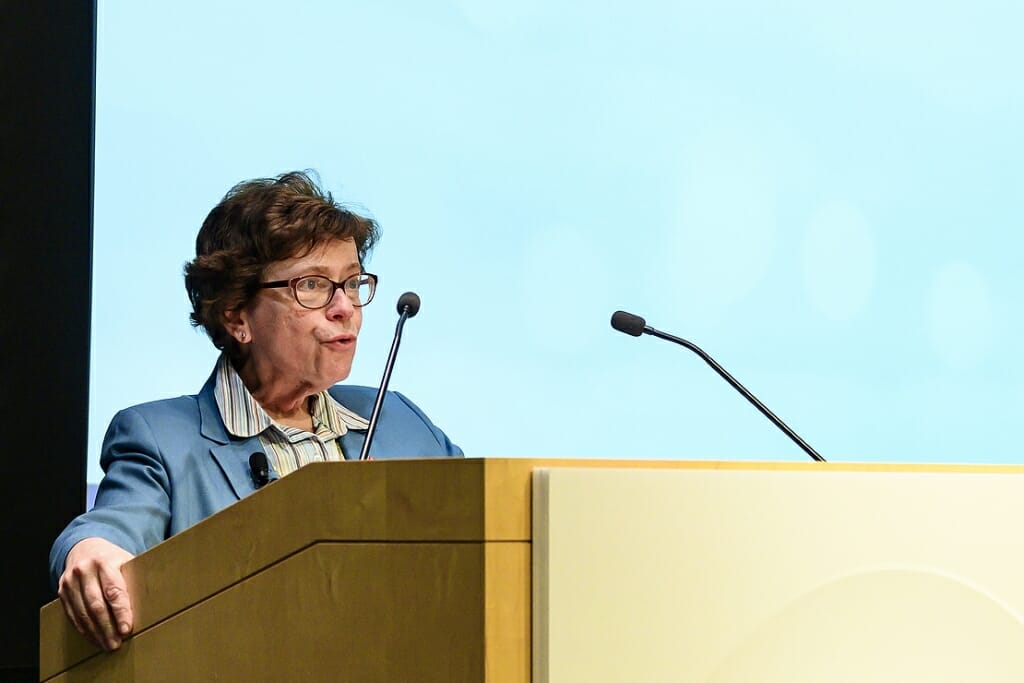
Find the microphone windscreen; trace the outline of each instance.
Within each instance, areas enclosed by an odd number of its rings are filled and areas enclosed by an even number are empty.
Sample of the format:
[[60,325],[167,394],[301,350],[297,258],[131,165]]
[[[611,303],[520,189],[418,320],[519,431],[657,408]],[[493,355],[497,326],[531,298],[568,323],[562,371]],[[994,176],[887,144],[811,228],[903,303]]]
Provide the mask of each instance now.
[[627,334],[638,337],[643,333],[646,323],[644,319],[636,315],[623,311],[616,311],[611,318],[611,324],[614,329]]
[[399,314],[406,313],[408,318],[414,317],[418,313],[420,306],[420,298],[413,292],[406,292],[400,296],[397,305],[397,310]]
[[267,457],[264,452],[253,452],[249,458],[249,464],[252,475],[257,484],[261,485],[266,483],[269,479],[269,465]]

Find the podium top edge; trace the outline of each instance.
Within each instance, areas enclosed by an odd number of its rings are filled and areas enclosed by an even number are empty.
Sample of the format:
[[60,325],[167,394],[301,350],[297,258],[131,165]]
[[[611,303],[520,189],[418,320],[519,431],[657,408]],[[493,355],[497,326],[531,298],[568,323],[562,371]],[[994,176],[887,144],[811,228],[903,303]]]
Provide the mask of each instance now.
[[[815,462],[811,461],[735,460],[631,459],[500,457],[482,456],[456,459],[447,458],[433,459],[397,459],[362,463],[366,466],[402,466],[409,463],[429,463],[433,466],[449,466],[488,469],[527,469],[554,467],[575,467],[657,469],[746,470],[865,472],[900,472],[973,473],[992,474],[997,473],[1024,474],[1024,464],[883,462],[851,461]],[[309,464],[304,468],[355,466],[357,462],[323,462]]]

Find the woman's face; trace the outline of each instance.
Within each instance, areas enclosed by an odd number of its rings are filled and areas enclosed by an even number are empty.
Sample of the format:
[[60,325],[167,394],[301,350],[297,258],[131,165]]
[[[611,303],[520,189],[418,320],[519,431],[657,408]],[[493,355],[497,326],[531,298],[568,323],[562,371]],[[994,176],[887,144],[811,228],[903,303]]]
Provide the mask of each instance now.
[[[310,395],[324,390],[347,377],[350,372],[363,313],[341,290],[336,290],[327,307],[314,310],[304,308],[296,302],[291,287],[262,289],[251,303],[239,313],[236,323],[229,323],[229,329],[237,340],[242,333],[243,348],[247,351],[242,377],[261,387],[278,387],[283,391],[301,390]],[[273,263],[265,270],[262,281],[288,280],[304,275],[322,275],[339,282],[362,272],[354,240],[332,240],[317,247],[307,255]]]

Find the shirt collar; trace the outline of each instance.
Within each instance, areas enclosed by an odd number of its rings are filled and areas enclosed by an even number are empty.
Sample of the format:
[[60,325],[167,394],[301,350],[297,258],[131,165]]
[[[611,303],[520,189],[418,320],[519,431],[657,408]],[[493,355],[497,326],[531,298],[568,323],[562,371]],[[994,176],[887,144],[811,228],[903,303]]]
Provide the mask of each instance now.
[[[226,355],[222,354],[219,359],[215,373],[214,397],[226,430],[233,436],[247,438],[257,435],[276,425],[272,419],[252,396]],[[315,427],[321,424],[340,436],[349,430],[364,431],[368,428],[368,421],[340,404],[327,390],[311,396],[311,411]]]

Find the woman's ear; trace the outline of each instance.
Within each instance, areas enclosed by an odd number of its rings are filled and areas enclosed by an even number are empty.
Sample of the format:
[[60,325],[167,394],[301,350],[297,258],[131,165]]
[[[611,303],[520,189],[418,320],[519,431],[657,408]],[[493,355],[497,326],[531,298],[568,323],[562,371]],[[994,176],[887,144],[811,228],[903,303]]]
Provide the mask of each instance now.
[[224,312],[224,325],[227,332],[234,338],[237,343],[242,344],[248,343],[252,337],[249,327],[245,310],[233,309]]

